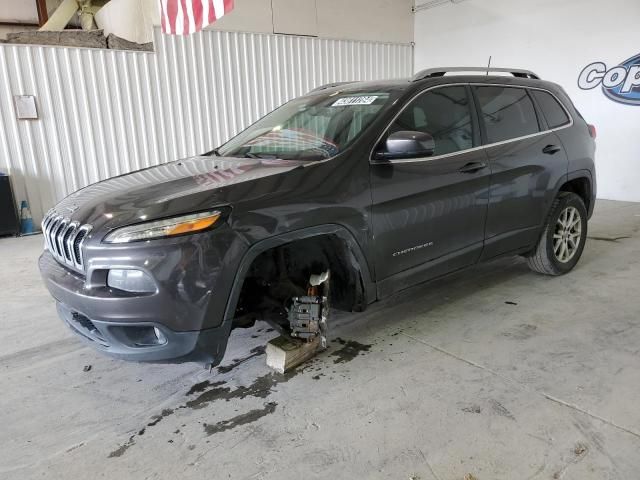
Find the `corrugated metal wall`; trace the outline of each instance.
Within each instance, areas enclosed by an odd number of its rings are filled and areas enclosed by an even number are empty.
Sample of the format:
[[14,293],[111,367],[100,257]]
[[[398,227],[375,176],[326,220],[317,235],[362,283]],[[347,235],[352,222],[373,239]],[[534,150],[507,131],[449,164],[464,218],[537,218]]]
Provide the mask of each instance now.
[[[28,199],[36,222],[56,202],[70,193],[91,183],[134,170],[207,151],[220,144],[257,119],[286,101],[322,84],[337,81],[408,77],[412,72],[412,46],[403,45],[276,35],[209,31],[187,37],[171,37],[160,34],[156,32],[156,53],[31,46],[0,45],[0,170],[11,173],[17,202]],[[39,120],[16,120],[13,95],[36,95]]]

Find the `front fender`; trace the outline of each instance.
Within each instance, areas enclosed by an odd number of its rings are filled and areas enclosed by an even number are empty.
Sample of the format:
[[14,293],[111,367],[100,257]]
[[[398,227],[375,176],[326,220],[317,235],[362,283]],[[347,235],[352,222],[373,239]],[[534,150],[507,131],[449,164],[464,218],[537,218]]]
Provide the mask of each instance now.
[[353,235],[346,227],[336,224],[326,224],[292,231],[262,240],[251,246],[244,255],[236,272],[225,310],[224,323],[232,322],[244,281],[253,261],[262,253],[270,249],[298,240],[321,236],[334,235],[343,240],[354,255],[362,282],[367,303],[371,303],[376,300],[376,288],[365,256],[360,246]]

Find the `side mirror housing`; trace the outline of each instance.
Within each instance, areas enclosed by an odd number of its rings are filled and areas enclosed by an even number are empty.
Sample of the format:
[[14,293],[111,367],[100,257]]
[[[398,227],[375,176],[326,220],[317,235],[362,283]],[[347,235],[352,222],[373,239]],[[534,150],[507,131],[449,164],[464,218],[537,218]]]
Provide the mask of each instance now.
[[417,131],[397,131],[388,136],[383,148],[379,149],[375,154],[375,158],[381,160],[404,159],[417,158],[433,156],[435,149],[435,142],[432,136],[428,133]]

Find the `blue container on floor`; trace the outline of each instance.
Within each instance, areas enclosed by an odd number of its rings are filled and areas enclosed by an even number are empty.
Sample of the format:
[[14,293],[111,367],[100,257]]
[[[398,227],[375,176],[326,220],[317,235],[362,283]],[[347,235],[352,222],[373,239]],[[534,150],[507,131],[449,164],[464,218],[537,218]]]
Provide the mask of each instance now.
[[21,226],[21,234],[26,235],[34,233],[34,227],[33,220],[28,204],[28,202],[23,200],[21,203],[21,210],[20,214]]

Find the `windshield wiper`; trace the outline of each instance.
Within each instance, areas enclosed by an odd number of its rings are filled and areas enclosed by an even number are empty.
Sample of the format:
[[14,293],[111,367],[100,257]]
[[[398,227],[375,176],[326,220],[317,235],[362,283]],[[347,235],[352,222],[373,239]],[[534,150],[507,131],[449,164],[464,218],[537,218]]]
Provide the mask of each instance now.
[[259,154],[250,152],[246,152],[243,156],[243,157],[255,159],[264,159],[275,160],[280,158],[276,155],[272,154]]

